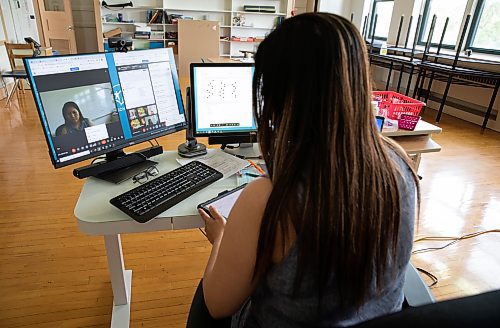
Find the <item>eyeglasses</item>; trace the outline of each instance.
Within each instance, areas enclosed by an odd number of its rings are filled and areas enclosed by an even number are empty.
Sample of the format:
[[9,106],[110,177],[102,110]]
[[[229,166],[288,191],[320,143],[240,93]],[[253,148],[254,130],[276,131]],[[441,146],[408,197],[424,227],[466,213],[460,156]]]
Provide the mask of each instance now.
[[134,183],[138,182],[138,183],[142,184],[148,181],[150,175],[151,177],[155,176],[159,174],[159,171],[156,166],[151,166],[145,170],[133,176],[132,179]]

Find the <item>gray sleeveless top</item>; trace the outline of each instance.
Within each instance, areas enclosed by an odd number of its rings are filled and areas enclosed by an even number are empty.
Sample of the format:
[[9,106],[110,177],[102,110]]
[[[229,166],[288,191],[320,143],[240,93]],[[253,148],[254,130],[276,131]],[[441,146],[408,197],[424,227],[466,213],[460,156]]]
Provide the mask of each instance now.
[[[339,299],[338,294],[334,287],[326,287],[325,295],[320,301],[315,292],[312,279],[306,276],[298,292],[292,297],[293,287],[298,257],[298,250],[295,243],[291,248],[289,252],[281,262],[273,267],[251,296],[238,312],[232,318],[232,327],[319,327],[348,326],[380,316],[401,310],[403,299],[403,289],[406,267],[409,261],[411,253],[415,215],[415,207],[416,187],[410,169],[394,152],[392,158],[400,167],[402,175],[398,182],[400,192],[401,218],[398,243],[399,257],[390,262],[396,267],[396,280],[387,275],[385,289],[380,293],[376,293],[374,284],[370,289],[369,300],[358,310],[340,311],[338,303]],[[318,308],[322,309],[318,313]]]

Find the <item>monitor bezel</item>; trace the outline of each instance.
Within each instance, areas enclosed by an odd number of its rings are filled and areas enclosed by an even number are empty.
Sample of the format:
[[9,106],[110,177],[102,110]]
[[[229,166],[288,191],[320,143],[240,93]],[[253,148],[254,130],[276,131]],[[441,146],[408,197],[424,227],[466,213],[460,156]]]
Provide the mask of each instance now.
[[198,132],[198,128],[196,124],[196,117],[195,112],[196,104],[194,86],[194,69],[198,67],[255,67],[254,63],[247,63],[237,62],[233,63],[190,63],[190,94],[191,108],[187,109],[189,110],[188,124],[192,127],[193,135],[195,137],[235,137],[235,143],[238,137],[245,139],[250,135],[256,135],[257,129],[256,119],[252,109],[252,115],[255,122],[256,128],[252,130],[230,132],[212,133],[204,133]]
[[[174,63],[176,69],[172,70],[173,74],[173,80],[177,101],[177,103],[181,105],[181,109],[185,119],[183,123],[178,123],[179,125],[171,129],[165,130],[153,136],[137,137],[137,139],[128,139],[132,142],[127,142],[118,146],[114,147],[98,152],[93,153],[62,162],[58,162],[56,153],[52,151],[50,144],[51,142],[51,136],[49,128],[44,123],[49,121],[41,115],[45,115],[45,111],[38,105],[40,105],[36,98],[34,86],[36,86],[33,75],[28,72],[29,65],[27,65],[31,60],[48,59],[56,57],[67,57],[93,55],[105,55],[112,52],[99,52],[76,54],[61,55],[42,57],[29,57],[23,58],[24,65],[26,68],[28,77],[37,111],[44,134],[46,143],[47,144],[49,156],[54,167],[56,169],[82,162],[89,159],[94,158],[135,145],[184,130],[188,127],[188,123],[186,119],[184,104],[177,70],[177,62],[176,64],[172,48],[167,47],[166,49],[170,58]],[[144,49],[129,51],[130,52],[137,52],[155,50],[158,48],[154,48],[152,49]]]

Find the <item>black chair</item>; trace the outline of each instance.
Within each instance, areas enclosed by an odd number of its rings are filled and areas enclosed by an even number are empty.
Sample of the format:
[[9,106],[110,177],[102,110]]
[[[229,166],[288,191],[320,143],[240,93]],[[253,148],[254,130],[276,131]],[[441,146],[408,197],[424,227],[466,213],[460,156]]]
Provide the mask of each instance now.
[[500,290],[495,291],[448,301],[440,302],[407,309],[394,314],[378,318],[353,326],[357,328],[414,327],[433,327],[448,328],[455,327],[459,328],[466,327],[500,327]]

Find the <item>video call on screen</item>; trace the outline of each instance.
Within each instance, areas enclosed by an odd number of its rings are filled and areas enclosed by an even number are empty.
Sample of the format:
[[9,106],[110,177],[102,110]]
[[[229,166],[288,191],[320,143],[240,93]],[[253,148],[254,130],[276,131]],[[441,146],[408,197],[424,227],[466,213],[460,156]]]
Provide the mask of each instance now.
[[169,55],[165,49],[120,53],[80,55],[34,59],[29,62],[29,69],[34,79],[36,98],[46,132],[50,140],[54,157],[57,162],[65,162],[85,156],[91,157],[125,145],[133,144],[135,140],[147,139],[183,123],[185,119],[174,86]]

